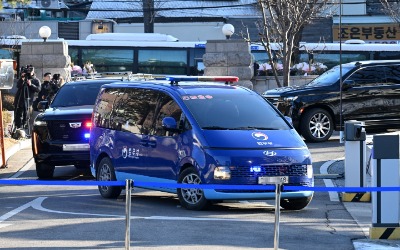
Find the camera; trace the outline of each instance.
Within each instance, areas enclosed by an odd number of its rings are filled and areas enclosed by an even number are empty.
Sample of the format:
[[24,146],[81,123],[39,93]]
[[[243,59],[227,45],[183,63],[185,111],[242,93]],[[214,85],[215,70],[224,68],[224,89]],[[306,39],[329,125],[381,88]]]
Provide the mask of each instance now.
[[24,75],[26,79],[32,79],[32,72],[34,71],[34,67],[31,65],[27,65],[23,67],[21,67],[21,76],[22,74]]

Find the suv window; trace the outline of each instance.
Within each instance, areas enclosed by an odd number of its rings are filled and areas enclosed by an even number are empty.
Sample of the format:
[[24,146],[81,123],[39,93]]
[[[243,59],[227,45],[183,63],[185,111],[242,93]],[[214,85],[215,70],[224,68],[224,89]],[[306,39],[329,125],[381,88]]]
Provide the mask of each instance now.
[[[163,118],[168,117],[173,117],[178,123],[178,127],[180,123],[180,121],[184,122],[183,116],[181,119],[182,114],[183,114],[181,109],[177,103],[168,95],[164,93],[160,93],[159,97],[160,96],[157,107],[157,117],[155,125],[154,134],[160,136],[165,136],[167,135],[167,131],[162,128],[162,122]],[[184,125],[180,125],[181,128]]]
[[[340,68],[339,66],[335,66],[335,67],[327,71],[306,85],[311,87],[318,86],[322,87],[323,86],[329,86],[335,84],[340,78]],[[343,76],[347,74],[349,71],[353,69],[353,67],[342,67],[342,74]]]
[[348,79],[349,80],[353,81],[353,86],[355,87],[368,86],[372,86],[377,84],[378,83],[386,83],[386,80],[384,76],[384,72],[387,71],[386,67],[378,66],[379,67],[373,66],[375,67],[370,67],[362,68],[353,73]]
[[400,84],[400,65],[396,65],[392,66],[384,67],[388,70],[385,71],[387,82],[389,84]]
[[83,82],[78,84],[67,84],[60,88],[55,97],[50,107],[68,107],[73,106],[92,105],[94,104],[99,90],[101,85],[105,84],[104,82],[100,82],[86,83]]

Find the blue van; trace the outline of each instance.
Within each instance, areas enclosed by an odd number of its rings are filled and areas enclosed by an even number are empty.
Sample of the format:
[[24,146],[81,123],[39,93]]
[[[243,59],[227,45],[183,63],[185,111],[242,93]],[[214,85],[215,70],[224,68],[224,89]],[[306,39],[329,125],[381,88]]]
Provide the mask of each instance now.
[[[103,85],[95,102],[90,139],[90,157],[92,174],[98,181],[131,180],[145,182],[233,185],[261,185],[263,178],[271,176],[289,176],[289,185],[310,187],[314,185],[311,155],[305,143],[293,127],[272,104],[255,92],[244,87],[228,84],[238,81],[238,77],[167,77],[166,80],[156,80],[109,84]],[[227,200],[246,200],[275,199],[274,190],[243,190],[217,189],[153,188],[157,190],[176,193],[182,206],[192,210],[201,210],[211,202]],[[281,206],[285,209],[294,210],[303,209],[311,202],[313,191],[282,192]],[[120,195],[122,187],[114,186],[99,186],[100,194],[106,198],[115,198]]]

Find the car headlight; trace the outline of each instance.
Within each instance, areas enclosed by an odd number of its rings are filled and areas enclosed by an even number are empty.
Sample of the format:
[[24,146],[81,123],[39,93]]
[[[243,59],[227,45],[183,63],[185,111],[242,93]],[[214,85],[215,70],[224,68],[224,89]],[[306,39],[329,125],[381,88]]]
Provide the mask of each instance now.
[[47,122],[46,121],[36,120],[34,122],[35,127],[36,126],[47,126]]
[[230,167],[224,166],[219,166],[214,169],[214,179],[221,180],[227,180],[231,178],[231,172],[229,168]]

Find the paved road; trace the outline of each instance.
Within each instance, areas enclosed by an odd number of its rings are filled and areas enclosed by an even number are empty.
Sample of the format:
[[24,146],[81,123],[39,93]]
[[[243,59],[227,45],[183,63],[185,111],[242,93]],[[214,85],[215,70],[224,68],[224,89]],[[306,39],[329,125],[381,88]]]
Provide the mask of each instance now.
[[[87,186],[0,186],[0,249],[33,249],[37,248],[62,249],[123,249],[125,236],[125,195],[116,200],[107,200],[100,197],[96,187]],[[181,208],[175,195],[135,188],[132,198],[131,245],[134,249],[247,249],[255,248],[272,249],[274,233],[274,201],[262,202],[264,201],[233,202],[217,204],[205,211],[191,211]],[[329,201],[329,194],[318,192],[309,207],[301,211],[282,211],[280,229],[280,249],[287,249],[324,249],[353,249],[352,240],[364,238],[363,232],[357,225],[344,207],[342,203]],[[325,144],[311,144],[310,148],[315,162],[314,167],[317,173],[318,167],[324,161],[343,154],[343,147],[334,138]],[[74,168],[68,166],[55,169],[58,180],[86,180],[91,178],[86,172],[76,172]],[[36,180],[34,168],[31,167],[17,178]],[[323,186],[322,180],[316,178],[316,185]]]

